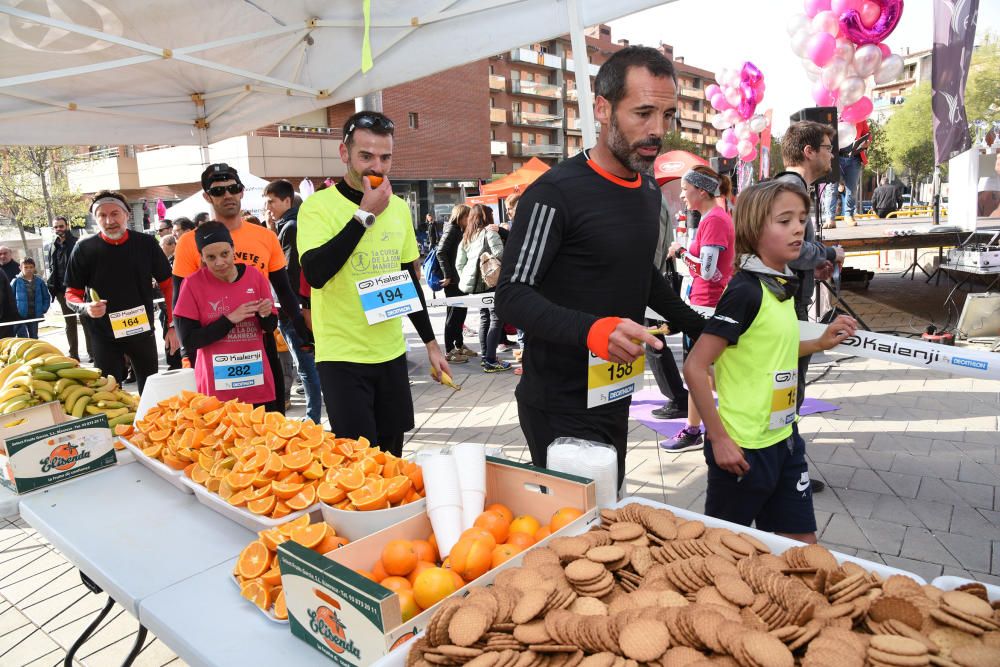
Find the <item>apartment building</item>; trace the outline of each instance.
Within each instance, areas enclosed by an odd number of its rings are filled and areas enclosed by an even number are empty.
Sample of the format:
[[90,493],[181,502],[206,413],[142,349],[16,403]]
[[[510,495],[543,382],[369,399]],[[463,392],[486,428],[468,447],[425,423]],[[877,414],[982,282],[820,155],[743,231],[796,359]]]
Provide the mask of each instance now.
[[931,78],[932,50],[927,49],[910,53],[908,47],[903,57],[904,64],[902,73],[896,80],[872,87],[871,93],[874,110],[873,117],[881,123],[886,122],[898,106],[903,104],[909,92],[922,82],[930,82]]

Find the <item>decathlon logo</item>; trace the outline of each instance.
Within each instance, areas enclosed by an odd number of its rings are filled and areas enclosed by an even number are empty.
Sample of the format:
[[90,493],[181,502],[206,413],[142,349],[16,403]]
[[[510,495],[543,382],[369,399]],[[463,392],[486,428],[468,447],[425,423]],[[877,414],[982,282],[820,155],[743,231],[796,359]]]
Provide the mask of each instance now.
[[[0,14],[0,39],[23,49],[38,52],[67,55],[92,53],[104,50],[112,46],[110,42],[66,30],[62,28],[40,24],[27,19]],[[123,24],[120,18],[106,6],[93,0],[11,0],[10,6],[40,16],[78,25],[114,36],[123,36]]]
[[989,364],[985,361],[964,358],[956,357],[952,357],[950,361],[952,365],[964,367],[984,371],[988,370]]

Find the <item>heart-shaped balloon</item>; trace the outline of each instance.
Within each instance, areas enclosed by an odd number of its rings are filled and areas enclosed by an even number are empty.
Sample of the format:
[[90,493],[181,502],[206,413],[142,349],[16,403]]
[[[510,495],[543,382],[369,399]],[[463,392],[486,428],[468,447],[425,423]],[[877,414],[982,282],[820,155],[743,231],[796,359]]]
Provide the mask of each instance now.
[[746,120],[752,117],[762,96],[758,94],[758,89],[763,81],[763,74],[752,62],[745,62],[740,72],[740,100],[736,107],[742,119]]
[[881,85],[897,80],[903,72],[904,64],[902,57],[897,54],[892,54],[883,60],[881,64],[875,72],[874,80],[876,84]]
[[[870,26],[865,25],[861,12],[857,9],[851,9],[840,16],[840,30],[845,36],[857,45],[880,43],[893,32],[900,20],[903,8],[903,0],[865,0],[865,4],[874,5],[879,11],[878,16]],[[866,16],[870,19],[874,8],[868,8]]]

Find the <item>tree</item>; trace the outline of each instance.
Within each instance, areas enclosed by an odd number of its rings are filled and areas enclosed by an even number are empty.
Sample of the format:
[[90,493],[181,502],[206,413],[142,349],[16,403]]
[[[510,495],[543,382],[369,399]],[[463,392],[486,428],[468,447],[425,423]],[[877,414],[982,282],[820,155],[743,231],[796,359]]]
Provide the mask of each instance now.
[[907,173],[911,186],[932,174],[935,166],[932,125],[931,98],[931,88],[929,82],[924,82],[918,86],[907,96],[906,101],[891,117],[885,127],[886,140],[889,156],[893,164],[900,173]]
[[876,177],[887,172],[892,165],[892,159],[890,153],[885,125],[873,118],[868,119],[871,137],[871,141],[866,151],[868,162],[868,169],[874,172]]
[[987,32],[983,39],[972,55],[965,99],[968,121],[984,120],[989,122],[1000,121],[1000,40],[995,33]]
[[680,132],[675,130],[664,135],[662,142],[662,151],[665,152],[675,150],[681,150],[689,152],[696,155],[700,155],[702,151],[702,146],[681,136]]
[[27,241],[24,234],[24,227],[35,228],[47,225],[57,214],[66,216],[74,226],[83,226],[87,212],[86,205],[80,193],[71,191],[66,175],[66,166],[73,154],[72,149],[65,146],[6,146],[0,150],[0,216],[13,222],[19,230],[24,248],[27,253]]

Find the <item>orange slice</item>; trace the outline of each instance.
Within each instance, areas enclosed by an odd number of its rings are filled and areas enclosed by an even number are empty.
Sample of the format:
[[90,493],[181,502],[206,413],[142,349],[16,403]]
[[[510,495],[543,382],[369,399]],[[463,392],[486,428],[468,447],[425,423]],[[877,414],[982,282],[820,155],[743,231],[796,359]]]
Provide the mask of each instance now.
[[261,578],[265,584],[272,586],[281,586],[281,573],[279,567],[275,565],[262,575]]
[[285,468],[296,471],[302,471],[308,468],[313,461],[312,453],[308,450],[301,450],[290,454],[287,454],[281,457],[282,462]]
[[247,504],[247,509],[252,513],[258,515],[268,515],[273,511],[277,501],[276,497],[272,495],[268,495],[261,498],[250,500]]
[[275,508],[271,514],[271,518],[276,519],[282,518],[290,514],[291,510],[284,502],[279,500],[276,504]]
[[241,595],[261,609],[265,611],[270,607],[270,596],[266,587],[260,583],[256,582],[250,582],[243,585],[241,591]]
[[225,476],[226,483],[234,490],[240,490],[245,489],[251,486],[256,475],[251,472],[248,473],[232,472]]
[[264,542],[258,540],[249,544],[240,554],[237,564],[238,573],[245,578],[252,579],[261,576],[267,569],[270,562],[270,553]]
[[360,511],[368,511],[386,509],[389,503],[386,491],[374,492],[367,489],[361,489],[347,493],[348,497],[356,509]]
[[187,466],[188,462],[174,455],[168,453],[162,454],[162,461],[168,466],[176,470],[183,470]]
[[312,549],[321,543],[326,536],[329,528],[327,524],[323,522],[319,522],[314,524],[298,527],[293,530],[291,536],[292,540],[308,548]]
[[172,431],[168,429],[163,429],[161,430],[155,430],[148,433],[149,439],[154,442],[162,442],[168,439],[171,434],[172,436]]
[[269,450],[269,456],[261,471],[262,474],[268,476],[274,476],[281,472],[284,468],[280,455],[274,452]]
[[314,487],[305,485],[299,493],[285,501],[289,508],[294,511],[306,509],[316,502],[316,492]]
[[154,459],[159,459],[163,450],[163,444],[157,444],[156,445],[152,445],[142,450],[144,455]]
[[323,541],[313,548],[313,550],[322,555],[324,555],[348,543],[347,539],[336,535],[331,527]]
[[256,445],[253,449],[250,455],[244,463],[244,470],[259,470],[263,468],[269,459],[271,452],[265,445]]
[[340,467],[344,460],[344,456],[330,451],[322,454],[320,458],[321,464],[327,469]]
[[275,496],[280,499],[286,500],[295,496],[301,492],[304,484],[298,483],[272,482],[271,488]]
[[241,507],[247,504],[248,500],[247,496],[248,494],[246,490],[238,491],[232,494],[226,501],[231,505],[237,507]]
[[255,424],[261,424],[264,420],[265,410],[263,406],[260,406],[252,410],[250,414],[249,422]]
[[314,480],[323,478],[324,472],[323,466],[317,461],[312,461],[306,470],[303,471],[303,476],[307,479]]
[[283,424],[279,425],[276,430],[277,435],[283,438],[288,439],[294,437],[300,433],[302,423],[294,420],[285,420]]
[[279,527],[278,530],[283,534],[290,537],[292,533],[296,528],[309,525],[310,524],[310,520],[308,516],[301,516]]
[[405,475],[399,475],[393,477],[388,480],[387,489],[387,493],[388,501],[394,505],[404,501],[412,486],[412,482],[410,478]]
[[356,490],[362,486],[365,481],[363,471],[356,469],[342,469],[337,474],[333,481],[338,486],[346,491],[351,491]]
[[288,540],[288,536],[284,534],[276,528],[272,528],[258,533],[260,539],[270,551],[277,551],[278,545]]
[[193,468],[190,476],[193,481],[204,486],[210,476],[208,472],[202,466],[192,464]]
[[284,591],[280,590],[276,596],[274,602],[273,610],[276,618],[283,620],[287,620],[288,615]]
[[343,500],[346,496],[346,492],[341,488],[335,484],[330,482],[322,482],[317,488],[317,497],[323,502],[329,505],[335,504]]

